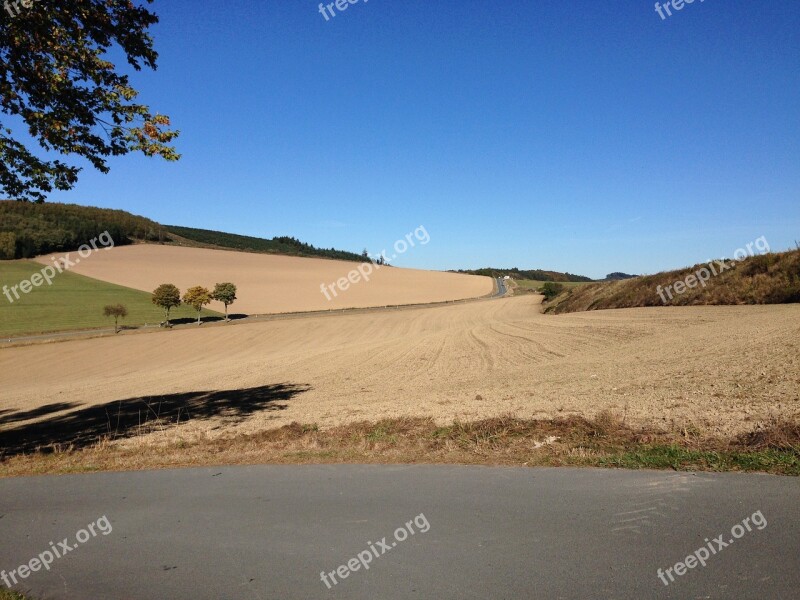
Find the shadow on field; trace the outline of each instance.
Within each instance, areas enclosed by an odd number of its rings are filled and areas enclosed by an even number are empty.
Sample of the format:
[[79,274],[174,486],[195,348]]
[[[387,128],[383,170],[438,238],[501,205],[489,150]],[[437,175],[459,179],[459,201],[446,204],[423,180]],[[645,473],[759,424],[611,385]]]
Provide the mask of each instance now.
[[45,405],[29,411],[20,411],[6,410],[0,411],[0,424],[24,421],[42,417],[46,415],[78,407],[79,403],[68,403],[62,402]]
[[[203,391],[126,399],[89,407],[0,431],[0,457],[7,457],[34,451],[52,452],[58,449],[80,449],[104,439],[122,439],[165,429],[188,421],[222,417],[226,422],[235,423],[257,412],[282,410],[287,407],[285,403],[295,396],[311,389],[309,385],[278,384],[246,389],[225,391]],[[13,411],[0,417],[0,423],[17,422],[72,408],[73,404],[62,403],[48,405],[32,411]]]
[[[196,317],[181,317],[177,318],[171,318],[169,323],[173,326],[180,325],[197,324],[197,320]],[[201,324],[208,323],[215,323],[224,321],[224,317],[218,316],[203,316],[201,319]],[[228,316],[229,321],[233,321],[243,319],[249,316],[245,314],[236,313]]]

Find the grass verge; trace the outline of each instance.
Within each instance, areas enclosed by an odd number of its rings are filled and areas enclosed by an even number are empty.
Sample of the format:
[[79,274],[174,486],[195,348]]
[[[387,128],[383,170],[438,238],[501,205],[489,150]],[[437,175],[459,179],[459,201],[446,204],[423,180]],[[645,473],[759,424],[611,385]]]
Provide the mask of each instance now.
[[10,590],[0,588],[0,600],[30,600],[29,598],[17,592]]
[[682,470],[763,472],[785,475],[800,475],[800,423],[775,422],[734,438],[722,439],[684,430],[672,432],[631,428],[611,413],[602,413],[592,420],[576,416],[552,420],[522,420],[510,416],[467,423],[456,422],[446,426],[438,426],[429,418],[405,418],[349,424],[322,431],[314,425],[291,424],[278,429],[252,434],[210,439],[182,440],[176,435],[168,441],[157,443],[142,439],[120,444],[104,439],[85,449],[47,448],[28,454],[12,456],[0,461],[0,476],[11,476],[147,469],[210,465],[344,463],[403,464],[423,463],[520,466],[568,466]]

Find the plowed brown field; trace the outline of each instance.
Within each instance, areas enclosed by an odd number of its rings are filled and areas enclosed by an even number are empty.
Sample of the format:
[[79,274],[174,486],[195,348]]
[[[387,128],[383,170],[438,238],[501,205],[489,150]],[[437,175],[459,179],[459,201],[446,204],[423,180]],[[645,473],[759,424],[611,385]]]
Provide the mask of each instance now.
[[[184,392],[244,390],[280,383],[311,386],[270,411],[258,411],[240,419],[221,416],[190,421],[163,435],[211,435],[276,427],[294,421],[328,426],[354,421],[403,416],[431,416],[441,423],[507,414],[543,418],[575,413],[590,416],[609,408],[632,424],[668,427],[694,426],[707,432],[732,433],[753,429],[761,420],[800,414],[800,305],[629,309],[552,316],[540,314],[539,297],[529,295],[456,305],[322,316],[91,339],[0,350],[0,412],[11,416],[56,403],[69,403],[61,413],[111,401]],[[13,419],[1,428],[18,427],[23,421]]]
[[[69,270],[89,277],[149,292],[162,283],[174,283],[181,291],[199,285],[213,289],[214,283],[231,281],[238,286],[238,299],[230,311],[251,314],[295,312],[405,304],[427,303],[484,296],[493,292],[492,278],[450,273],[398,268],[384,266],[367,273],[368,281],[347,282],[345,290],[336,289],[336,296],[328,289],[329,301],[320,286],[332,284],[360,267],[360,263],[319,259],[147,244],[102,249],[89,255]],[[55,254],[37,258],[40,263],[49,264],[51,256],[63,256]],[[209,307],[222,313],[222,305],[215,302]],[[72,261],[80,257],[74,252],[69,256]]]

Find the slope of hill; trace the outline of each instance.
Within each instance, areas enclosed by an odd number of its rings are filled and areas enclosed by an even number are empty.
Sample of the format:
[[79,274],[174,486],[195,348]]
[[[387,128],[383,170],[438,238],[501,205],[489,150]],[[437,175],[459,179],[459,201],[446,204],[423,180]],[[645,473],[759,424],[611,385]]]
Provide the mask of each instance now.
[[566,290],[552,301],[545,311],[556,313],[563,313],[604,309],[659,306],[767,304],[800,303],[800,250],[753,256],[740,261],[714,262],[663,273],[629,279],[596,283]]
[[518,268],[493,268],[488,267],[484,268],[467,270],[458,270],[453,272],[468,274],[488,276],[494,278],[508,276],[518,280],[528,280],[544,282],[548,281],[555,282],[589,282],[593,281],[591,278],[583,276],[553,271],[548,271],[536,269],[526,270],[522,270]]
[[[190,287],[199,285],[211,288],[218,282],[230,281],[237,285],[237,299],[231,310],[237,313],[267,314],[437,302],[486,296],[492,292],[495,283],[491,278],[452,273],[384,267],[325,259],[203,248],[190,248],[173,245],[137,244],[98,251],[71,267],[71,272],[129,288],[150,292],[163,283],[173,283],[183,292]],[[34,259],[41,264],[53,264],[52,256],[42,256]],[[215,301],[209,307],[220,312],[223,306]],[[23,301],[33,301],[32,295]]]

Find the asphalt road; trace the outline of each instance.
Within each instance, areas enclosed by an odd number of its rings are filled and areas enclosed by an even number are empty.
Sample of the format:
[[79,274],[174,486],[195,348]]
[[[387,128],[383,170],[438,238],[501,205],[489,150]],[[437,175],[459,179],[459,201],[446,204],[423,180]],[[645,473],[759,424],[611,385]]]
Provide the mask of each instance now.
[[495,296],[498,297],[505,295],[506,291],[506,286],[504,281],[501,277],[496,278],[496,279],[498,287],[498,290]]
[[[800,598],[800,480],[761,475],[427,466],[256,466],[7,479],[0,481],[0,568],[7,572],[53,548],[75,547],[44,570],[32,571],[17,588],[44,599],[298,599],[321,598],[373,599],[660,598]],[[715,553],[680,576],[675,564],[711,543]],[[670,568],[674,580],[665,585],[656,572]]]

